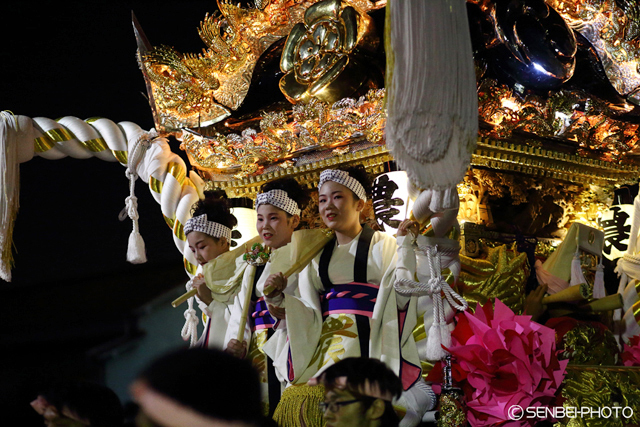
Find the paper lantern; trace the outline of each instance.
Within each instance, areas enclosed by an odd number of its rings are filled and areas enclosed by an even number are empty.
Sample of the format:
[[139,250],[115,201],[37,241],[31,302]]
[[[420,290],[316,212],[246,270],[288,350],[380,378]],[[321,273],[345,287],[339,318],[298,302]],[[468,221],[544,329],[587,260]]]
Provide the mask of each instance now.
[[632,204],[621,204],[612,206],[609,210],[604,213],[602,217],[598,222],[599,226],[603,228],[604,232],[604,246],[602,252],[603,256],[610,260],[614,260],[623,256],[627,250],[631,228],[631,223],[634,207]]
[[255,210],[247,207],[232,207],[231,212],[239,222],[235,230],[239,231],[241,235],[239,238],[233,238],[233,241],[238,245],[242,245],[246,242],[254,237],[258,235],[256,227],[257,214]]
[[372,194],[373,208],[376,220],[378,224],[385,233],[393,235],[402,221],[409,217],[412,209],[413,203],[409,195],[409,181],[406,171],[393,171],[379,175],[374,181]]

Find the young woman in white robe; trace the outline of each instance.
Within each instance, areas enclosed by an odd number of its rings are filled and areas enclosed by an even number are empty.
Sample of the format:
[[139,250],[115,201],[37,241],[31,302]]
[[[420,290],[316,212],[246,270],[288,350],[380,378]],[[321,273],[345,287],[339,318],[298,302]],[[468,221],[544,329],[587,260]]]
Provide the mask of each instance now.
[[[205,198],[195,203],[192,209],[192,217],[184,224],[184,230],[190,250],[193,252],[199,265],[198,270],[207,275],[207,269],[215,268],[215,260],[221,257],[228,261],[232,234],[232,230],[237,224],[237,219],[232,214],[229,202],[224,195],[214,192],[206,192]],[[198,291],[197,295],[201,303],[201,308],[207,316],[207,323],[198,345],[204,347],[221,347],[230,313],[229,305],[232,301],[232,298],[223,299],[215,297],[207,286],[203,274],[198,274],[193,281],[193,285]]]
[[322,398],[310,390],[305,392],[303,385],[313,377],[317,376],[334,363],[348,357],[370,357],[382,360],[402,379],[405,391],[420,380],[420,363],[412,333],[416,321],[415,298],[397,297],[394,288],[397,246],[394,238],[360,224],[360,214],[365,204],[370,181],[363,166],[339,170],[326,170],[321,173],[319,185],[319,211],[324,222],[336,235],[299,275],[300,298],[285,295],[282,301],[274,302],[284,309],[287,322],[288,349],[274,356],[276,367],[290,385],[283,396],[283,401],[274,418],[282,424],[284,418],[295,418],[297,414],[289,415],[284,412],[296,412],[296,406],[313,407],[313,399]]
[[[282,348],[286,340],[286,323],[282,311],[266,304],[265,297],[265,289],[269,289],[273,281],[285,282],[283,292],[288,295],[294,295],[297,287],[297,274],[292,275],[286,279],[272,270],[273,263],[268,261],[265,265],[246,267],[241,288],[234,301],[225,339],[227,351],[238,357],[246,357],[252,361],[254,367],[259,371],[263,388],[263,401],[265,408],[265,413],[272,414],[279,401],[283,387],[274,370],[272,360],[265,355],[263,348],[267,342],[271,341],[273,346]],[[306,191],[292,177],[266,183],[256,198],[257,224],[257,231],[264,245],[270,247],[274,258],[291,256],[288,245],[300,232],[293,233],[300,222],[300,215],[310,199]],[[251,292],[250,307],[244,310],[248,292]],[[240,336],[239,331],[244,322],[244,331]],[[243,320],[244,312],[247,317]]]

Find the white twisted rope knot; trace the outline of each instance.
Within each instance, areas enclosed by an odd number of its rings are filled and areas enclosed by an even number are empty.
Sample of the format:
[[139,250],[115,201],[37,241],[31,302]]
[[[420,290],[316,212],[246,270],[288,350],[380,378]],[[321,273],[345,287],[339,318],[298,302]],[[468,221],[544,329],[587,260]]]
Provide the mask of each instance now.
[[[185,323],[181,332],[182,339],[185,341],[190,341],[190,347],[195,347],[198,338],[197,333],[198,319],[196,310],[193,307],[195,297],[191,297],[187,300],[188,304],[188,308],[184,311]],[[193,281],[189,280],[185,286],[187,291],[190,291],[193,287]]]
[[[451,343],[451,337],[445,317],[445,313],[441,294],[444,293],[446,299],[453,308],[464,312],[468,307],[467,301],[453,290],[449,284],[443,278],[441,272],[441,254],[438,250],[438,245],[419,247],[427,256],[430,272],[430,278],[426,284],[406,279],[397,279],[394,285],[396,292],[408,296],[431,296],[433,307],[433,323],[430,328],[428,337],[427,348],[427,358],[431,360],[436,360],[440,359],[446,355],[441,345],[448,347]],[[441,252],[450,252],[453,248],[449,250]]]
[[132,146],[129,152],[127,166],[125,173],[129,181],[130,194],[125,200],[125,208],[120,212],[119,217],[121,222],[128,216],[132,221],[132,232],[130,236],[127,255],[127,260],[132,263],[146,263],[145,245],[141,235],[140,236],[138,219],[139,219],[137,198],[135,195],[135,183],[138,178],[137,167],[144,157],[153,140],[158,136],[156,131],[154,129],[144,134],[131,144]]

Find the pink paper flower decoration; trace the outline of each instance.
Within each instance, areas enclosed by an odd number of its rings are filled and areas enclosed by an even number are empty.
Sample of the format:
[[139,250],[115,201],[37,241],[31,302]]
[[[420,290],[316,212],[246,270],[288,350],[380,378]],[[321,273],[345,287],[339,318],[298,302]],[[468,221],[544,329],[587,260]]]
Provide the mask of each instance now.
[[622,355],[622,359],[624,366],[640,366],[640,335],[635,335],[630,338],[628,345],[626,342],[624,345]]
[[[471,426],[526,425],[542,420],[524,418],[519,421],[512,421],[508,415],[509,408],[515,404],[523,408],[538,406],[552,407],[557,405],[556,393],[562,382],[568,360],[559,361],[556,355],[555,331],[532,321],[530,316],[517,315],[499,300],[495,299],[495,308],[489,303],[476,309],[475,315],[465,311],[457,316],[457,325],[452,334],[452,346],[447,350],[454,356],[453,375],[455,381],[464,390],[467,407],[467,417]],[[437,380],[436,368],[427,380]]]

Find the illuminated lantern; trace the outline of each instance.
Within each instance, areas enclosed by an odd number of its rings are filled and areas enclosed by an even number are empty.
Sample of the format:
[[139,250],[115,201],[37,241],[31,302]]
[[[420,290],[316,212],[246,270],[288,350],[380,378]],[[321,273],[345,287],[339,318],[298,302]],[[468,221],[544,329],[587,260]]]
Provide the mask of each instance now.
[[378,176],[374,181],[372,194],[373,208],[376,220],[382,231],[388,234],[393,235],[403,220],[409,217],[412,209],[413,203],[409,196],[409,181],[406,171],[395,171],[395,166],[392,162],[391,164],[385,164],[385,170],[391,170]]
[[604,230],[604,246],[602,252],[604,257],[612,261],[623,256],[627,250],[631,228],[631,223],[634,207],[632,204],[622,204],[612,206],[609,210],[605,212],[598,222],[599,226]]
[[232,207],[231,212],[237,219],[238,223],[232,235],[233,246],[237,246],[242,245],[257,235],[256,223],[257,219],[257,214],[253,207],[253,202],[251,199],[243,198],[234,198],[230,200]]

